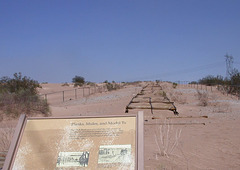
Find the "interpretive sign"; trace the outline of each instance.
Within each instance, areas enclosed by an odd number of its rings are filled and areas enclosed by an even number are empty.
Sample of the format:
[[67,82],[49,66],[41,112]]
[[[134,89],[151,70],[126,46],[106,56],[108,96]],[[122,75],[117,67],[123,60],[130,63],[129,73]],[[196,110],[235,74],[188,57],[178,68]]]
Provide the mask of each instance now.
[[127,169],[131,170],[144,168],[140,167],[138,161],[143,161],[139,153],[139,150],[143,155],[143,145],[139,138],[142,134],[138,131],[143,127],[142,115],[138,114],[139,115],[117,116],[87,117],[44,118],[23,118],[16,133],[7,157],[8,160],[5,163],[4,168],[9,169],[23,170],[44,169],[59,170],[68,169],[66,170],[75,169]]

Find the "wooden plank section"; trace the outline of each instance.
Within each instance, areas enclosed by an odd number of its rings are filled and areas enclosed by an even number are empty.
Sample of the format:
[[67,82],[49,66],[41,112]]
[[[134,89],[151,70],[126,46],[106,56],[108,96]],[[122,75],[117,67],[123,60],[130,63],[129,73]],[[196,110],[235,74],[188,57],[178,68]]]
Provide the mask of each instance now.
[[152,94],[156,96],[165,96],[166,95],[164,91],[162,90],[155,90],[157,91],[149,92],[142,91],[138,94],[141,95],[147,95]]
[[176,115],[180,114],[178,113],[176,107],[174,106],[174,102],[172,102],[167,98],[166,94],[163,90],[161,86],[158,84],[153,84],[151,85],[149,84],[143,88],[140,93],[133,97],[129,104],[126,107],[125,113],[128,113],[128,109],[151,109],[151,113],[153,114],[153,110],[169,110],[173,111],[175,115]]
[[152,107],[149,103],[132,103],[126,108],[129,109],[147,109],[162,110],[176,110],[176,108],[172,105],[174,104],[162,103],[152,103]]
[[173,104],[173,102],[171,102],[167,99],[162,97],[163,98],[158,97],[160,98],[151,98],[151,99],[150,101],[150,98],[146,97],[136,97],[138,98],[134,98],[132,101],[132,103],[149,103],[151,101],[151,103],[166,103]]
[[152,97],[150,98],[163,97],[167,97],[164,95],[150,94],[144,94],[146,95],[141,94],[137,94],[137,97],[142,97],[147,98]]

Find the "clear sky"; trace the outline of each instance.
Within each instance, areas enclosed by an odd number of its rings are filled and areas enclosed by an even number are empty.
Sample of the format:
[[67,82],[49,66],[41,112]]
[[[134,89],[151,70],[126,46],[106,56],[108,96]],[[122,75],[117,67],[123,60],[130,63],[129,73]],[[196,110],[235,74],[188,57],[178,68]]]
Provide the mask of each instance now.
[[59,83],[70,82],[75,75],[82,76],[88,81],[101,82],[106,80],[113,81],[157,80],[155,79],[175,81],[182,80],[188,81],[197,80],[207,75],[226,75],[226,71],[224,55],[228,53],[234,57],[234,66],[240,70],[240,0],[139,0],[32,0],[16,1],[0,0],[0,77],[5,76],[11,77],[15,72],[21,72],[25,75],[40,82]]

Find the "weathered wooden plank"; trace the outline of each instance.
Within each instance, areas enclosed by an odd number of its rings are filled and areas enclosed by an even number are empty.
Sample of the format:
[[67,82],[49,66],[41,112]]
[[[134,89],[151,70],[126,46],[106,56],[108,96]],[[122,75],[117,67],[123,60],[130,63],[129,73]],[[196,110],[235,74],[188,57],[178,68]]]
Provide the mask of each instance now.
[[151,92],[149,91],[150,92],[145,91],[141,91],[138,95],[147,95],[152,94],[156,96],[164,96],[167,94],[162,90],[158,90],[156,91]]
[[5,152],[0,152],[0,157],[6,157],[7,153],[7,151]]
[[157,97],[159,98],[154,97],[156,98],[151,98],[151,99],[147,97],[136,97],[138,98],[134,98],[132,101],[132,103],[150,103],[148,102],[155,103],[168,103],[173,104],[173,102],[171,102],[167,99],[163,97]]
[[152,107],[149,103],[131,103],[128,107],[127,105],[127,109],[147,109],[162,110],[176,110],[176,108],[172,105],[174,104],[162,103],[152,103]]

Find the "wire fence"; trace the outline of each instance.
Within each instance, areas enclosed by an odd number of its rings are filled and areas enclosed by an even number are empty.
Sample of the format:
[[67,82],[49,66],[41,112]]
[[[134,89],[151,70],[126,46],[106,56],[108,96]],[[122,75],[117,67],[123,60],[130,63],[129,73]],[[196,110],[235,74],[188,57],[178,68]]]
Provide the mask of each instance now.
[[[92,86],[85,86],[77,88],[75,88],[71,90],[66,90],[49,93],[44,94],[40,94],[40,98],[41,97],[46,100],[49,104],[56,104],[64,102],[71,100],[74,100],[82,98],[87,97],[93,94],[105,92],[109,91],[109,90],[106,84],[105,85],[97,86],[98,85]],[[116,85],[120,86],[119,84]]]
[[177,84],[189,87],[198,89],[199,90],[211,91],[212,93],[215,90],[219,91],[223,94],[229,96],[229,95],[233,97],[237,97],[239,101],[240,99],[240,85],[230,85],[214,84],[210,84],[210,83],[206,85],[204,84],[197,83],[193,83],[190,81],[177,81],[173,83],[177,83]]

